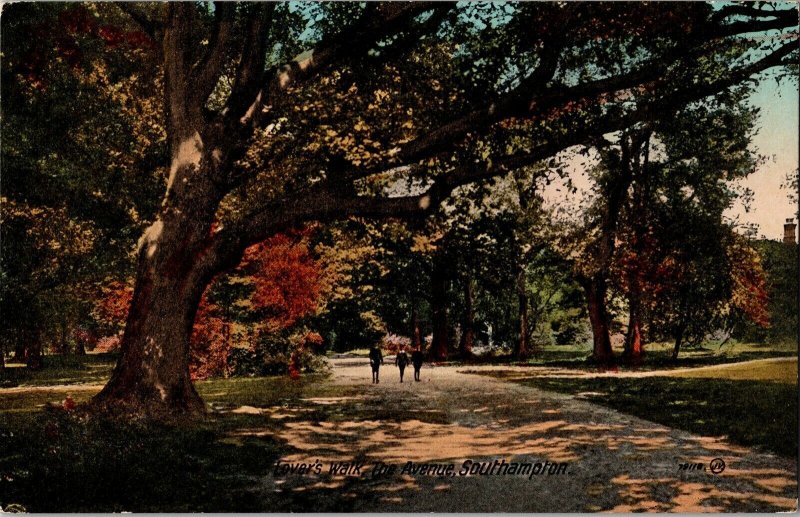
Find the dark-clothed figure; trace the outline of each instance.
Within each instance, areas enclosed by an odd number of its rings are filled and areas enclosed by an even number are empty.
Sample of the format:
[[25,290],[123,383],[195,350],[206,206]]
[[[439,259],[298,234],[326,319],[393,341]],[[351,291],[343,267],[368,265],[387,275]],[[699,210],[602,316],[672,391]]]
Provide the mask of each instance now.
[[383,358],[382,354],[380,350],[377,346],[373,346],[370,350],[369,355],[370,363],[372,370],[372,383],[379,383],[379,369],[383,362]]
[[395,364],[398,366],[400,374],[400,381],[402,384],[404,375],[404,371],[409,361],[408,357],[405,351],[401,350],[396,354]]
[[411,361],[413,365],[414,369],[414,377],[415,381],[420,381],[420,372],[424,359],[422,351],[417,349],[412,352]]

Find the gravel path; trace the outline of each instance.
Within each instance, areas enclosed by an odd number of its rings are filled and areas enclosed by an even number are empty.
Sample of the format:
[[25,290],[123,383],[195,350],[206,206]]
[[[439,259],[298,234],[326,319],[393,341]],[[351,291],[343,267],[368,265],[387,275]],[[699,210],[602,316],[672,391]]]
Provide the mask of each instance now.
[[[796,461],[730,444],[723,439],[697,436],[649,422],[574,398],[463,372],[467,367],[424,367],[421,382],[413,382],[413,369],[406,370],[406,382],[400,384],[397,369],[387,363],[381,370],[381,384],[372,385],[366,359],[333,359],[333,383],[345,396],[304,400],[306,404],[366,417],[326,421],[289,420],[278,437],[300,452],[283,458],[283,462],[312,462],[319,459],[326,470],[331,462],[353,460],[366,462],[361,476],[288,476],[268,480],[283,496],[300,501],[315,500],[315,510],[342,509],[361,511],[423,511],[584,512],[588,511],[713,512],[791,511],[797,508]],[[494,462],[542,464],[543,471],[558,470],[551,463],[564,464],[564,474],[498,475],[499,466],[485,475],[457,475],[466,460],[491,466]],[[399,472],[406,462],[454,465],[454,475],[432,476]],[[396,472],[372,479],[374,462],[396,465]],[[722,458],[727,468],[717,475],[709,470],[710,461]],[[705,470],[680,470],[680,463],[700,464]],[[287,418],[277,407],[269,418]],[[469,370],[490,369],[470,366]]]

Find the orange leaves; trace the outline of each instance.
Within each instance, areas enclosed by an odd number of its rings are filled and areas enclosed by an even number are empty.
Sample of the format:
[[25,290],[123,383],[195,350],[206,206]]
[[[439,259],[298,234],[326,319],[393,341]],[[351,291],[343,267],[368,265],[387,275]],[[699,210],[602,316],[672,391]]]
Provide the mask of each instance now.
[[116,326],[121,325],[126,320],[133,293],[133,286],[114,281],[102,289],[103,296],[98,303],[95,310],[99,320],[106,324]]
[[251,299],[254,306],[265,311],[268,326],[274,329],[285,328],[292,325],[296,320],[316,311],[321,289],[320,267],[310,254],[305,241],[283,234],[279,234],[262,243],[251,247],[245,252],[244,266],[252,272],[252,278],[255,288]]
[[[309,252],[306,241],[307,233],[299,232],[288,235],[279,234],[246,250],[241,266],[253,288],[250,300],[252,308],[263,312],[262,324],[264,332],[271,333],[290,327],[299,319],[316,312],[321,289],[320,268]],[[223,318],[219,307],[212,303],[204,295],[198,310],[191,340],[192,360],[190,367],[192,378],[197,379],[227,373],[228,357],[235,343],[231,338],[233,323]],[[323,337],[316,333],[309,332],[303,337],[301,345],[316,348],[323,346]],[[301,360],[293,355],[289,362],[289,372],[293,375],[299,375]]]
[[207,297],[203,296],[196,316],[190,343],[191,352],[190,373],[193,380],[203,379],[224,373],[227,367],[231,345],[231,324],[218,315],[218,307],[208,301]]

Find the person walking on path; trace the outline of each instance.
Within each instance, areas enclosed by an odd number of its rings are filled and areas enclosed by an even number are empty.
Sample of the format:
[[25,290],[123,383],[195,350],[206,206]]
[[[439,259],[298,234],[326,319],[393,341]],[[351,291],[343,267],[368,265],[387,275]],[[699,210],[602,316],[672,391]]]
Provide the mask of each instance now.
[[383,358],[382,354],[380,350],[377,346],[373,346],[370,350],[369,355],[370,363],[372,370],[372,383],[379,383],[379,369],[383,362]]
[[420,372],[422,365],[424,361],[424,357],[422,352],[419,347],[412,352],[411,361],[413,365],[414,369],[414,381],[420,381]]
[[404,349],[401,349],[396,355],[395,362],[396,366],[398,366],[400,374],[400,382],[403,383],[404,371],[409,361],[409,359]]

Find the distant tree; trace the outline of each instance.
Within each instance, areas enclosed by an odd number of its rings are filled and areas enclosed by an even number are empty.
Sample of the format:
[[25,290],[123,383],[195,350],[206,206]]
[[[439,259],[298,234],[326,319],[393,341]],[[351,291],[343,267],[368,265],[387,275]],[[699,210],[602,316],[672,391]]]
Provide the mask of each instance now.
[[[757,113],[744,102],[750,90],[742,87],[685,107],[667,119],[655,118],[628,128],[611,141],[596,139],[594,145],[601,162],[592,172],[595,188],[595,197],[584,224],[572,238],[577,241],[576,274],[586,293],[595,346],[594,358],[599,361],[611,353],[609,324],[611,319],[607,307],[609,289],[620,291],[627,303],[627,327],[624,358],[632,363],[641,361],[644,326],[654,303],[663,311],[655,319],[676,321],[673,334],[682,338],[686,326],[695,325],[696,335],[708,333],[713,318],[719,315],[718,306],[730,296],[731,279],[729,273],[726,245],[732,241],[731,230],[723,220],[723,213],[737,198],[730,182],[745,177],[756,169],[757,157],[748,149]],[[679,299],[680,308],[664,313],[666,304]],[[672,301],[656,300],[672,296]]]
[[383,228],[365,220],[353,220],[321,226],[310,241],[310,248],[319,264],[321,292],[318,312],[310,323],[325,339],[329,347],[341,352],[358,348],[367,348],[377,343],[387,330],[386,316],[393,331],[406,330],[399,313],[406,300],[404,293],[385,301],[396,312],[379,310],[383,303],[379,299],[387,292],[380,288],[392,283],[382,281],[382,275],[398,270],[383,266],[384,261],[393,261],[392,239],[386,237]]
[[165,133],[160,120],[161,101],[151,85],[160,83],[158,61],[151,55],[156,43],[116,7],[102,4],[67,4],[52,6],[22,4],[4,13],[2,24],[2,131],[15,137],[2,139],[2,238],[0,245],[2,335],[18,357],[38,367],[40,353],[49,347],[55,352],[80,351],[93,331],[92,311],[102,284],[110,279],[123,279],[130,271],[130,245],[158,208],[161,174],[166,170],[157,166],[166,159]]
[[[798,277],[797,246],[790,246],[778,241],[761,240],[749,243],[757,253],[757,257],[752,257],[752,251],[746,250],[744,258],[737,267],[743,280],[739,282],[739,293],[737,297],[741,305],[748,307],[732,311],[730,324],[733,337],[742,341],[757,342],[765,342],[773,344],[789,343],[793,344],[797,341],[798,295]],[[765,297],[769,326],[759,325],[759,321],[764,322],[764,301]],[[756,316],[751,318],[747,315]]]

